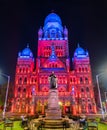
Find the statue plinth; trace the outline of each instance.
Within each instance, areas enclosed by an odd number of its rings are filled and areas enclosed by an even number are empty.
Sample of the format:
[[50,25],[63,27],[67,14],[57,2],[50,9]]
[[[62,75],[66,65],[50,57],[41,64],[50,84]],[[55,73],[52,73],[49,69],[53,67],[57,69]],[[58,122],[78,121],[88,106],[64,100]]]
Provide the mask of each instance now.
[[48,109],[46,109],[45,113],[46,111],[46,119],[61,119],[61,111],[60,107],[58,103],[59,101],[58,94],[58,90],[56,89],[50,89],[49,93],[48,104]]

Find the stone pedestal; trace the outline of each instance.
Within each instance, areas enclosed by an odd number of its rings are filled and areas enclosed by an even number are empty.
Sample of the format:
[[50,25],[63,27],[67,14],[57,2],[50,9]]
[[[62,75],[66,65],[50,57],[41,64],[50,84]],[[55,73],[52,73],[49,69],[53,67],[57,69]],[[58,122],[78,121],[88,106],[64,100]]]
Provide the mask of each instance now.
[[46,119],[61,119],[61,111],[60,107],[58,103],[59,101],[58,94],[58,90],[56,89],[50,89],[49,93],[48,102],[48,110],[47,108],[45,112],[46,114]]

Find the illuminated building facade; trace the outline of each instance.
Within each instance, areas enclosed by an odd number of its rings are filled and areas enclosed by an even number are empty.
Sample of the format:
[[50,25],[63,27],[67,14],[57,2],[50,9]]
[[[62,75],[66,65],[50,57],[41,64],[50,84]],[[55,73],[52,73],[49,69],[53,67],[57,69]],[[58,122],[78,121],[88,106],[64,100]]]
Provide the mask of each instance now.
[[34,59],[33,54],[29,47],[30,46],[28,46],[18,54],[18,56],[16,68],[15,83],[14,98],[12,104],[12,112],[27,113],[33,114],[38,112],[42,114],[46,113],[45,112],[45,108],[47,107],[47,103],[49,88],[49,81],[48,79],[53,70],[57,78],[57,82],[58,86],[57,87],[59,94],[59,103],[61,107],[63,115],[64,114],[70,113],[74,115],[84,113],[86,114],[91,113],[96,113],[96,106],[94,96],[92,79],[89,54],[88,55],[88,51],[86,51],[78,45],[78,46],[75,51],[72,60],[73,65],[73,69],[71,72],[70,67],[70,63],[71,61],[69,53],[68,36],[68,30],[67,28],[62,26],[62,22],[60,18],[57,14],[53,13],[50,13],[45,19],[43,29],[41,26],[38,32],[38,49],[35,68],[34,67]]

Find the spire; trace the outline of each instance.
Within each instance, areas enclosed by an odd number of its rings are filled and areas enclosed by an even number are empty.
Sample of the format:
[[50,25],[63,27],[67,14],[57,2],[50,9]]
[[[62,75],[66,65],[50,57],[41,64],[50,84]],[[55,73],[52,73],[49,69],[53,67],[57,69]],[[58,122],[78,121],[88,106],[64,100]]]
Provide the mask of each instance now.
[[27,48],[29,48],[29,43],[27,43]]
[[77,47],[80,48],[80,44],[78,42]]

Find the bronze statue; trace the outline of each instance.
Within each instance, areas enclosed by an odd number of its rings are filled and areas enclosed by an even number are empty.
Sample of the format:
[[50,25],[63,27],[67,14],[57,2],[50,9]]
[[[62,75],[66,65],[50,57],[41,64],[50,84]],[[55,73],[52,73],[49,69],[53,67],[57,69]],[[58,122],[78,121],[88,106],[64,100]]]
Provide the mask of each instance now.
[[57,84],[56,81],[57,79],[54,73],[55,72],[52,72],[49,77],[50,84],[50,88],[53,89],[57,88]]

